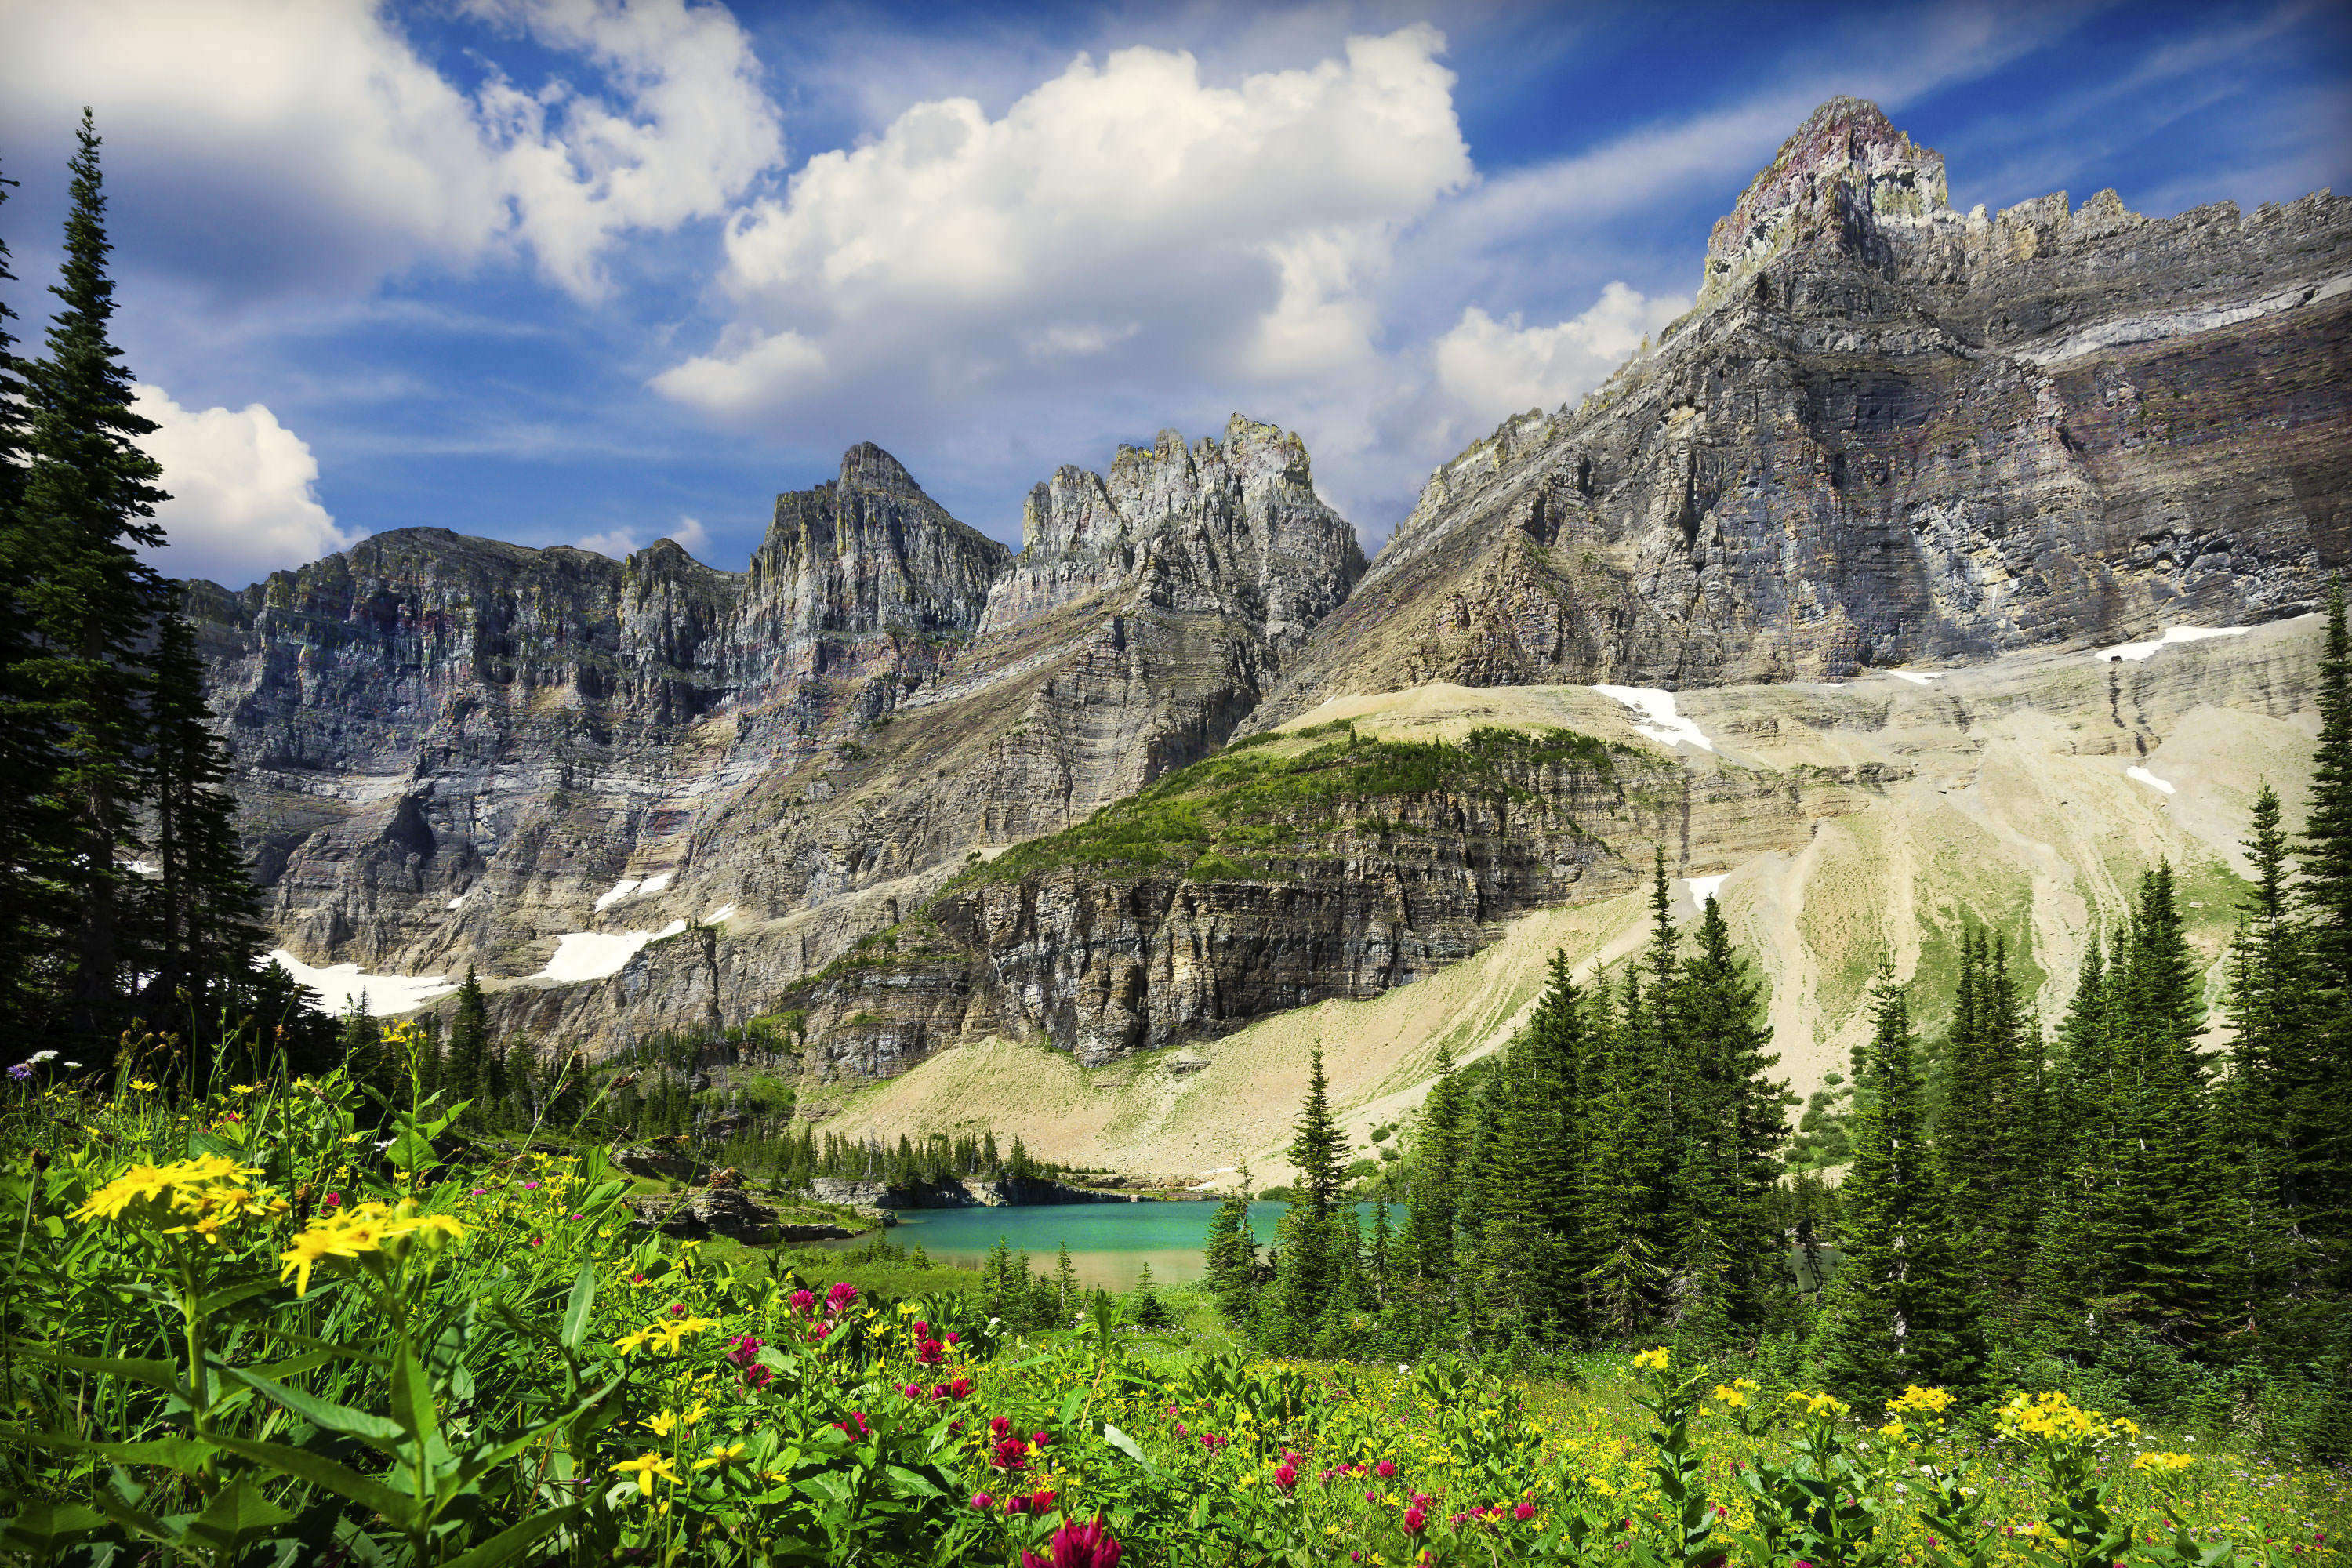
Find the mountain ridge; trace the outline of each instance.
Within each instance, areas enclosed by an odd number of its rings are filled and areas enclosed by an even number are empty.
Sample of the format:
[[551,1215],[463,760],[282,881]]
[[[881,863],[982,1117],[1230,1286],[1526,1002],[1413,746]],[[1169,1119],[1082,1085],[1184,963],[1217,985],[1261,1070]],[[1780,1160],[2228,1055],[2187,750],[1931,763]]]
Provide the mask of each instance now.
[[[242,592],[190,586],[273,927],[299,957],[404,975],[485,969],[500,1026],[614,1050],[646,1034],[797,1012],[811,1084],[881,1079],[989,1034],[1039,1040],[1099,1063],[1221,1037],[1285,1007],[1373,996],[1480,950],[1530,909],[1615,897],[1664,841],[1678,874],[1723,864],[1725,846],[1794,855],[1830,822],[1880,812],[1906,778],[1722,764],[1591,689],[1754,692],[1868,676],[2127,640],[2172,621],[2252,625],[2307,611],[2323,572],[2352,555],[2351,205],[2326,193],[2245,216],[2224,205],[2150,222],[2105,191],[2074,210],[2063,193],[1990,216],[1948,208],[1942,162],[1861,100],[1833,100],[1808,118],[1711,234],[1698,303],[1573,410],[1517,416],[1439,468],[1375,561],[1324,502],[1298,437],[1235,415],[1218,437],[1120,447],[1103,472],[1063,466],[1031,490],[1018,553],[961,524],[880,447],[852,447],[835,479],[785,496],[745,573],[719,572],[664,540],[622,561],[403,529]],[[1226,746],[1371,697],[1506,688],[1587,692],[1561,711],[1624,756],[1608,789],[1557,773],[1509,780],[1507,812],[1444,789],[1210,823],[1191,864],[990,860],[1078,827]],[[2148,720],[2117,710],[2098,747],[2161,745]],[[581,982],[548,973],[563,952],[604,954]]]

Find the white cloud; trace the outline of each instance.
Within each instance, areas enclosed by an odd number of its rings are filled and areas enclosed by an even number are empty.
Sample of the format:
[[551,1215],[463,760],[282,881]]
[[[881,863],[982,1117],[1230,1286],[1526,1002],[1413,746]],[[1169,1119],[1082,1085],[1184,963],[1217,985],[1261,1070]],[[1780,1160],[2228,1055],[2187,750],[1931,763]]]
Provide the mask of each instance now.
[[[651,540],[641,540],[639,531],[633,529],[615,529],[579,538],[574,542],[577,548],[621,560],[643,548]],[[705,525],[692,516],[681,515],[677,525],[666,535],[698,560],[703,560],[712,542]]]
[[665,395],[744,425],[883,390],[898,405],[925,394],[961,402],[1021,383],[1042,356],[1064,372],[1274,382],[1326,374],[1372,360],[1377,322],[1361,293],[1402,229],[1473,178],[1435,30],[1421,26],[1348,42],[1345,59],[1245,76],[1233,88],[1205,86],[1192,54],[1139,47],[1077,60],[992,120],[972,99],[918,103],[866,146],[813,156],[781,197],[757,200],[730,226],[724,284],[739,310],[719,344],[656,378]]
[[87,102],[107,141],[110,184],[136,193],[135,212],[174,233],[179,264],[233,289],[316,284],[324,277],[358,288],[425,260],[461,268],[526,247],[548,279],[583,299],[603,291],[600,260],[616,235],[717,216],[782,154],[781,130],[747,39],[725,9],[667,0],[472,0],[471,13],[601,77],[604,93],[558,77],[529,89],[497,73],[469,95],[419,56],[389,11],[360,0],[82,0],[73,5],[1,0],[0,127],[14,143],[52,143]]
[[1573,402],[1596,386],[1647,338],[1691,307],[1690,299],[1677,296],[1647,298],[1622,282],[1611,282],[1589,310],[1550,327],[1523,327],[1516,311],[1499,322],[1476,307],[1466,308],[1459,323],[1433,344],[1435,387],[1448,405],[1447,416],[1466,421],[1465,435],[1474,435],[1514,413]]
[[199,411],[181,407],[158,387],[141,385],[134,394],[133,409],[160,426],[140,443],[163,468],[162,485],[173,498],[157,510],[169,542],[150,555],[160,570],[176,577],[210,579],[235,588],[257,580],[275,570],[295,567],[350,546],[357,537],[338,527],[315,493],[319,465],[307,445],[259,402],[235,412],[223,406]]

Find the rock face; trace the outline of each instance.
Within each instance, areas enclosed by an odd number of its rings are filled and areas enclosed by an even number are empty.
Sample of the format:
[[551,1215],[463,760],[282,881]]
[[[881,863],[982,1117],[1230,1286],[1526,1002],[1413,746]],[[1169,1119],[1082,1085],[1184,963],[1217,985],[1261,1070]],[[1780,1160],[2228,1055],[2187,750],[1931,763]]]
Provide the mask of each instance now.
[[1864,668],[2076,641],[2119,642],[2174,620],[2231,626],[2304,611],[2316,600],[2324,571],[2352,553],[2352,204],[2326,194],[2244,216],[2226,203],[2157,222],[2128,212],[2111,190],[2074,209],[2063,193],[1990,216],[1949,209],[1941,156],[1908,142],[1869,103],[1836,99],[1812,115],[1713,231],[1698,304],[1578,409],[1517,416],[1440,469],[1346,608],[1326,624],[1251,726],[1282,721],[1339,689],[1391,689],[1435,679],[1478,685],[1582,681],[1678,686],[1848,677]]
[[[499,1028],[603,1053],[643,1037],[772,1016],[810,1079],[891,1077],[946,1046],[994,1034],[1051,1041],[1090,1063],[1222,1032],[1271,1011],[1404,985],[1479,950],[1517,913],[1622,891],[1664,844],[1677,871],[1801,844],[1899,782],[1864,766],[1730,766],[1691,749],[1487,760],[1412,784],[1397,753],[1348,742],[1316,769],[1249,782],[1225,746],[1350,696],[1420,687],[1757,687],[2284,616],[2306,608],[2352,543],[2352,205],[2326,194],[2247,215],[2226,204],[2150,222],[2105,191],[2077,208],[2062,193],[1994,215],[1949,208],[1942,162],[1858,100],[1833,100],[1810,118],[1713,231],[1696,306],[1577,409],[1519,416],[1441,468],[1369,570],[1349,524],[1318,501],[1298,438],[1236,416],[1218,439],[1121,448],[1104,474],[1064,467],[1031,492],[1018,555],[956,521],[879,447],[852,447],[833,480],[785,496],[747,573],[713,571],[666,540],[622,562],[410,529],[242,591],[191,587],[271,925],[299,959],[396,975],[484,973]],[[1622,713],[1597,697],[1570,728],[1623,734]]]
[[[273,926],[299,959],[382,973],[484,973],[500,1027],[604,1046],[646,1031],[709,1028],[767,1009],[784,988],[911,911],[976,850],[1057,830],[1220,745],[1365,568],[1351,526],[1315,498],[1306,451],[1296,437],[1236,416],[1222,439],[1122,449],[1108,478],[1066,468],[1035,491],[1019,557],[950,517],[879,447],[852,447],[834,481],[779,498],[775,521],[745,574],[710,571],[666,541],[619,563],[572,549],[536,551],[430,531],[400,531],[236,595],[205,584],[192,590]],[[555,962],[572,938],[595,957],[585,983]]]
[[794,1234],[780,1236],[776,1210],[755,1202],[739,1189],[724,1189],[628,1200],[636,1214],[633,1226],[682,1237],[700,1238],[714,1235],[755,1244],[852,1236],[845,1227],[829,1226],[785,1227]]
[[1004,1178],[994,1181],[950,1178],[936,1183],[919,1182],[895,1186],[879,1182],[819,1176],[812,1180],[810,1191],[820,1201],[882,1210],[954,1209],[985,1206],[1040,1206],[1103,1203],[1127,1203],[1142,1200],[1122,1194],[1097,1192],[1042,1178]]

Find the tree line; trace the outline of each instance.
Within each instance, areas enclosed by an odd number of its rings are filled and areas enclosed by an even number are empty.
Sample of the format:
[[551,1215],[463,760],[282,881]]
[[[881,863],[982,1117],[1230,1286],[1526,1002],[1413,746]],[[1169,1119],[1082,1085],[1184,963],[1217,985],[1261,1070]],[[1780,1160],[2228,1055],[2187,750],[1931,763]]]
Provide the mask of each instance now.
[[2254,801],[2245,848],[2254,874],[2225,963],[2227,1044],[2207,1049],[2206,966],[2188,941],[2172,868],[2149,868],[2123,917],[2089,944],[2063,1017],[2048,1032],[2018,986],[2005,940],[1964,931],[1948,1031],[1930,1043],[1913,1026],[1911,989],[1883,973],[1870,995],[1872,1036],[1853,1053],[1842,1180],[1789,1171],[1788,1094],[1753,978],[1712,898],[1687,935],[1673,924],[1662,853],[1653,874],[1651,941],[1621,977],[1580,985],[1559,953],[1529,1021],[1484,1071],[1440,1068],[1390,1183],[1406,1193],[1400,1226],[1381,1204],[1365,1226],[1346,1188],[1346,1142],[1330,1107],[1318,1048],[1289,1158],[1298,1175],[1270,1249],[1259,1251],[1241,1194],[1218,1215],[1207,1249],[1211,1288],[1241,1330],[1276,1352],[1398,1356],[1427,1350],[1676,1342],[1700,1354],[1752,1356],[1866,1400],[1919,1383],[1978,1391],[2025,1381],[2029,1367],[2105,1379],[2145,1407],[2261,1386],[2294,1405],[2308,1441],[2330,1453],[2352,1448],[2352,651],[2339,582],[2329,587],[2312,796],[2298,840],[2267,784]]
[[[210,728],[195,631],[177,611],[179,589],[140,557],[165,541],[154,511],[167,499],[159,465],[137,443],[156,427],[132,408],[133,379],[110,335],[115,307],[98,135],[86,110],[68,166],[70,202],[51,317],[38,355],[20,354],[16,311],[0,300],[0,994],[21,1030],[61,1049],[102,1059],[125,1029],[173,1027],[198,1049],[224,1016],[283,1017],[300,995],[286,974],[255,972],[263,943],[247,867],[236,832],[226,750]],[[16,280],[0,240],[0,283]],[[0,202],[17,182],[0,178]]]

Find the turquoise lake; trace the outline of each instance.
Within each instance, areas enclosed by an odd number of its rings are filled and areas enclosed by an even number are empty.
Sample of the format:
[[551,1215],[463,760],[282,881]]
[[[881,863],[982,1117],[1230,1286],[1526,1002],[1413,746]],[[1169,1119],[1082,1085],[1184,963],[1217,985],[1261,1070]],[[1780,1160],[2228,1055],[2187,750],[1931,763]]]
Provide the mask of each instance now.
[[[1001,1236],[1015,1253],[1026,1247],[1033,1270],[1052,1271],[1058,1247],[1067,1244],[1080,1284],[1122,1291],[1133,1289],[1147,1261],[1157,1284],[1197,1280],[1205,1273],[1202,1248],[1217,1203],[1175,1202],[899,1211],[898,1222],[883,1234],[890,1243],[910,1248],[919,1245],[934,1263],[978,1269]],[[1272,1242],[1284,1204],[1260,1203],[1250,1205],[1250,1228],[1261,1247]],[[1812,1287],[1801,1255],[1792,1250],[1788,1262],[1793,1277]],[[1372,1222],[1372,1205],[1359,1205],[1360,1221],[1368,1238]],[[1822,1249],[1826,1272],[1833,1272],[1840,1257],[1834,1248]],[[818,1245],[849,1249],[866,1244],[867,1237]],[[1404,1210],[1391,1205],[1391,1226],[1402,1226]]]
[[[1001,1237],[1015,1253],[1026,1247],[1034,1268],[1051,1272],[1058,1247],[1067,1244],[1081,1284],[1123,1291],[1132,1289],[1147,1261],[1158,1284],[1200,1279],[1204,1271],[1202,1247],[1218,1204],[1202,1201],[902,1211],[884,1237],[893,1244],[911,1248],[919,1244],[933,1262],[978,1268]],[[1284,1204],[1261,1203],[1251,1205],[1251,1227],[1261,1247],[1272,1241]],[[824,1245],[845,1249],[866,1244],[864,1237]],[[1402,1210],[1391,1209],[1391,1225],[1402,1223]],[[1370,1224],[1370,1205],[1361,1205],[1366,1226]]]

